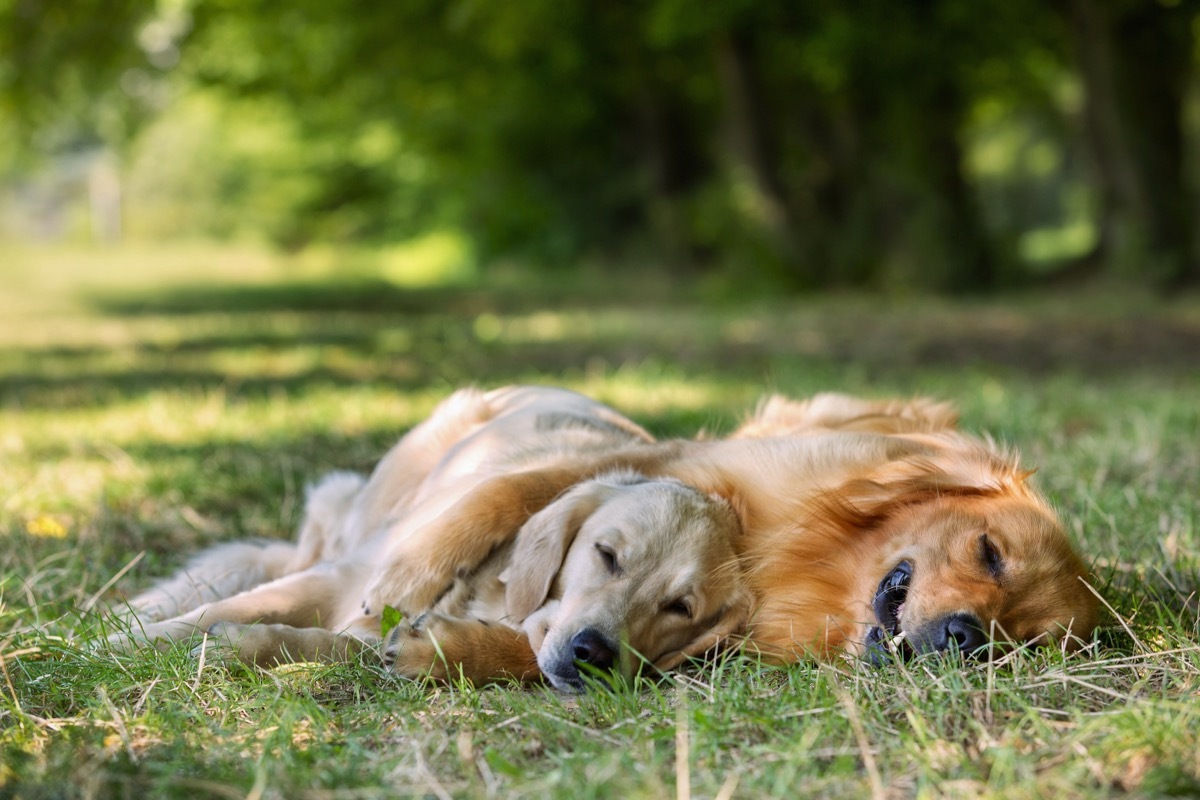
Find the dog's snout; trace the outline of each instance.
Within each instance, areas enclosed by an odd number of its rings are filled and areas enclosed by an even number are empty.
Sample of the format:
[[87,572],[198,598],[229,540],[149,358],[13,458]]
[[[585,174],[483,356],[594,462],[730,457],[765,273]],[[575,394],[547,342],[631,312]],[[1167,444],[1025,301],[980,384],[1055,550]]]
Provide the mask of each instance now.
[[979,620],[975,615],[964,612],[950,615],[945,619],[941,637],[935,643],[935,648],[940,651],[944,650],[955,649],[964,654],[972,653],[987,644],[988,638]]
[[575,659],[578,663],[584,663],[601,670],[611,670],[615,664],[616,658],[616,651],[597,630],[590,628],[585,628],[576,634],[572,639],[571,643]]

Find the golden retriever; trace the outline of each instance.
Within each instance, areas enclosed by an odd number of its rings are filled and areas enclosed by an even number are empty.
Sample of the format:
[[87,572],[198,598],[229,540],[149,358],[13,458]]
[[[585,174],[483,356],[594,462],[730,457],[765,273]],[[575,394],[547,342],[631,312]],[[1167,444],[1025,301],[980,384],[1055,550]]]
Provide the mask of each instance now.
[[[739,524],[729,504],[668,477],[648,478],[630,470],[592,472],[532,511],[496,509],[495,524],[522,517],[510,536],[497,537],[473,562],[454,564],[439,592],[392,632],[383,655],[389,667],[408,676],[466,677],[478,683],[505,677],[530,680],[544,676],[557,688],[574,691],[584,686],[580,665],[631,676],[643,660],[665,670],[743,628],[751,605],[733,552]],[[517,387],[485,393],[467,389],[456,394],[387,453],[368,481],[349,473],[333,473],[311,491],[297,545],[236,543],[213,548],[175,576],[131,601],[130,633],[111,637],[112,645],[127,648],[144,639],[164,645],[205,632],[244,660],[264,665],[294,660],[342,660],[380,640],[384,603],[363,611],[360,592],[380,564],[422,557],[408,542],[429,540],[425,532],[496,476],[544,470],[651,441],[645,431],[600,404],[566,390]]]
[[946,650],[976,653],[993,643],[1057,643],[1070,649],[1091,635],[1097,619],[1097,599],[1085,581],[1087,571],[1049,505],[1031,488],[1015,454],[955,430],[956,417],[950,406],[928,400],[874,402],[828,393],[802,403],[774,397],[729,438],[719,440],[647,442],[644,436],[617,448],[565,453],[559,461],[537,468],[502,471],[481,479],[383,555],[364,591],[364,611],[369,614],[387,604],[415,613],[429,607],[454,584],[455,575],[470,571],[518,533],[525,521],[569,487],[615,467],[672,478],[726,499],[735,510],[743,532],[736,542],[741,567],[755,602],[744,642],[771,660],[782,662],[845,652],[878,660],[891,650],[903,655]]

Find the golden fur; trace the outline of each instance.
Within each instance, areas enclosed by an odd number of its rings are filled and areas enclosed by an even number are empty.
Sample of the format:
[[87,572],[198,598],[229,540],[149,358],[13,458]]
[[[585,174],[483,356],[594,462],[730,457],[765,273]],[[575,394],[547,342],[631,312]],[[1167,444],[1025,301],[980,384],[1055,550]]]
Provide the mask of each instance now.
[[[476,563],[492,547],[512,536],[523,520],[571,484],[614,466],[669,476],[729,500],[743,528],[738,554],[756,604],[746,634],[747,643],[775,661],[842,652],[868,656],[895,638],[908,638],[907,649],[921,651],[980,644],[972,629],[997,642],[1060,642],[1069,647],[1090,636],[1097,617],[1097,601],[1085,582],[1086,570],[1049,505],[1031,487],[1014,454],[956,430],[951,407],[926,399],[876,402],[827,393],[802,403],[774,397],[731,436],[722,440],[637,443],[619,450],[571,457],[545,468],[499,474],[485,481],[405,543],[403,555],[379,566],[364,595],[368,609],[385,602],[406,609],[422,609],[442,592],[456,569]],[[909,575],[905,596],[883,592],[885,579],[906,563]]]
[[[1030,487],[1015,454],[958,431],[952,407],[928,399],[870,401],[829,393],[802,402],[771,397],[734,433],[725,439],[653,441],[649,434],[611,409],[563,389],[509,388],[486,393],[465,389],[452,396],[386,454],[368,481],[336,473],[313,494],[297,546],[271,545],[252,559],[242,543],[232,559],[220,549],[196,562],[201,581],[183,575],[132,601],[142,618],[182,617],[146,626],[150,638],[177,639],[213,622],[266,624],[217,627],[214,634],[259,663],[292,658],[342,658],[379,638],[380,613],[391,605],[419,624],[401,626],[385,645],[385,660],[402,674],[464,675],[477,681],[508,675],[530,680],[546,672],[557,686],[579,688],[563,660],[572,661],[571,637],[544,634],[541,615],[563,612],[574,621],[590,619],[591,602],[574,603],[595,567],[604,520],[630,515],[639,541],[658,543],[635,559],[657,576],[692,576],[679,586],[659,581],[601,627],[626,637],[615,664],[628,673],[634,648],[664,669],[741,631],[745,645],[778,662],[845,652],[877,659],[890,649],[904,653],[977,648],[989,642],[1076,644],[1091,635],[1098,608],[1084,566],[1047,503]],[[636,484],[671,486],[667,500],[644,497],[619,508],[582,502],[615,473]],[[202,604],[235,594],[215,566],[249,576],[237,619]],[[719,509],[689,514],[699,521],[685,535],[674,506],[703,508],[717,497],[733,512],[724,523]],[[684,636],[666,637],[653,626],[678,616],[679,597],[693,610]],[[567,550],[534,544],[543,528],[566,532]],[[704,545],[680,563],[675,552],[693,540]],[[544,555],[551,567],[527,577]],[[491,597],[481,607],[461,599]]]

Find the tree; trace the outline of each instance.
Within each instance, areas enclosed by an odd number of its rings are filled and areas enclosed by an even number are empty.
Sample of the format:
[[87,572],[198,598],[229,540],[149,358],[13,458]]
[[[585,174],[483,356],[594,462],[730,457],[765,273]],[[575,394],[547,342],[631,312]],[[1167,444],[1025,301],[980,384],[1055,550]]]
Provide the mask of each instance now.
[[1137,269],[1162,285],[1171,286],[1200,282],[1193,231],[1196,207],[1185,177],[1184,101],[1194,65],[1195,3],[1164,3],[1135,0],[1069,0],[1058,6],[1068,22],[1085,91],[1085,131],[1093,160],[1100,203],[1096,262],[1117,262],[1118,268]]
[[[1026,277],[1005,241],[1031,226],[1032,213],[1006,213],[995,205],[1020,203],[1020,192],[980,194],[966,133],[979,108],[998,100],[1041,124],[1030,128],[1061,153],[1087,142],[1096,167],[1090,181],[1099,198],[1097,263],[1150,265],[1165,285],[1199,280],[1191,225],[1197,208],[1183,168],[1191,156],[1183,129],[1184,98],[1193,76],[1195,0],[1056,0],[1053,6],[1030,0],[866,0],[852,5],[829,0],[651,0],[636,4],[573,0],[479,3],[472,0],[407,0],[403,3],[237,0],[54,0],[12,0],[0,9],[7,49],[0,51],[0,98],[52,147],[129,139],[170,94],[229,98],[225,110],[269,107],[296,146],[258,171],[294,170],[293,192],[266,214],[234,213],[232,219],[271,219],[270,234],[284,246],[299,247],[314,239],[361,241],[397,239],[448,225],[467,232],[483,261],[513,256],[566,266],[590,255],[664,264],[679,272],[747,266],[790,288],[909,285],[953,291],[988,291]],[[1062,77],[1076,69],[1086,98],[1081,129],[1053,99]],[[263,197],[235,176],[207,182],[237,204]],[[1053,197],[1068,182],[1061,175],[1038,178],[1041,197]]]
[[114,140],[123,138],[134,128],[137,118],[148,110],[146,92],[155,75],[173,64],[176,57],[174,20],[163,19],[159,28],[143,28],[156,12],[152,0],[74,0],[59,3],[52,0],[8,0],[0,8],[0,106],[19,124],[24,147],[59,148],[93,143],[105,136]]

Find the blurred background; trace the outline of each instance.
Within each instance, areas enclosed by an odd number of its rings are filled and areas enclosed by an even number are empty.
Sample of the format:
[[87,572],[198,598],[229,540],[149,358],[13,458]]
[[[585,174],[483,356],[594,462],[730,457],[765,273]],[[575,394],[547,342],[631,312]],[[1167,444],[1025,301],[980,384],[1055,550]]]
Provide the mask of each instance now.
[[584,265],[706,281],[724,291],[847,288],[976,292],[1104,277],[1166,289],[1200,282],[1196,242],[1200,101],[1196,78],[1198,3],[1187,0],[712,0],[591,1],[373,0],[4,0],[0,8],[0,184],[0,233],[7,243],[84,245],[218,243],[290,253],[371,252],[371,269],[426,269],[459,277],[508,268],[563,274]]

